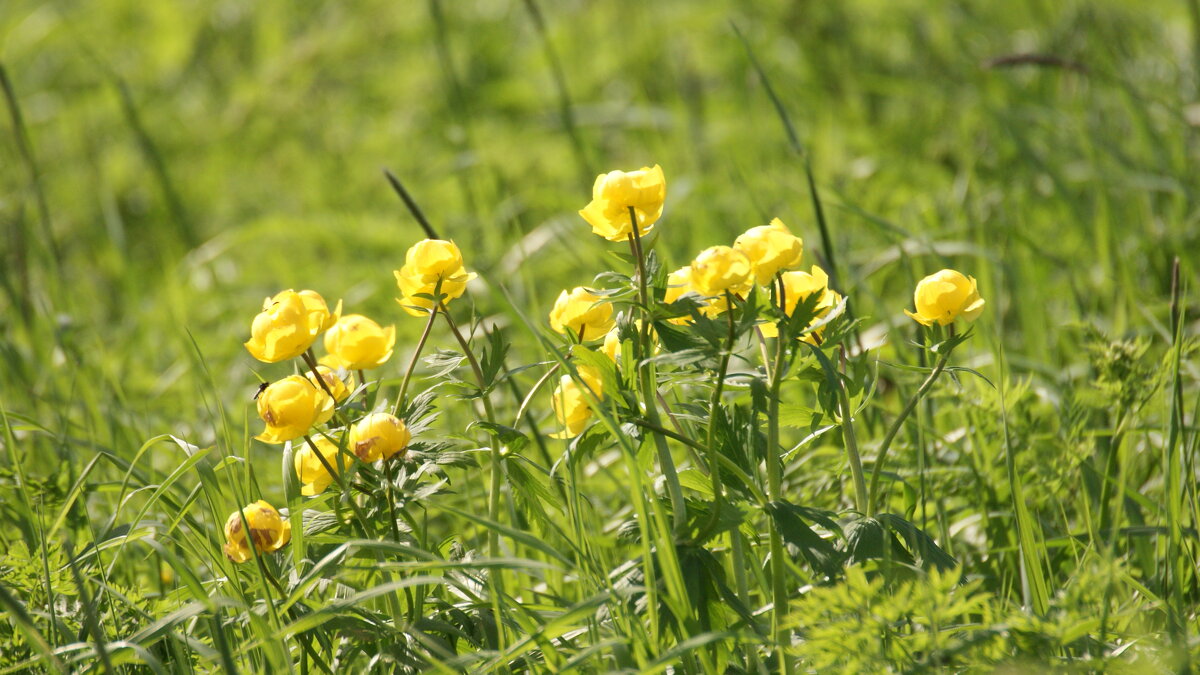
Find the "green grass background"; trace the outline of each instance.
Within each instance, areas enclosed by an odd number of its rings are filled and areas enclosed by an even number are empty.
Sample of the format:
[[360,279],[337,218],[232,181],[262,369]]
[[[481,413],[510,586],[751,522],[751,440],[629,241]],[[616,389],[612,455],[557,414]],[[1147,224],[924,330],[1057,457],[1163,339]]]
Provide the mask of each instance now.
[[[668,201],[655,248],[671,267],[776,215],[806,239],[809,260],[825,261],[799,157],[731,25],[745,35],[797,129],[824,200],[840,284],[867,336],[889,336],[882,359],[912,363],[912,327],[902,314],[916,279],[950,264],[976,276],[989,306],[959,361],[1006,385],[1030,507],[1053,541],[1043,551],[1052,588],[1064,587],[1090,548],[1070,543],[1087,519],[1079,488],[1095,444],[1117,426],[1116,392],[1097,390],[1088,324],[1115,338],[1144,338],[1150,351],[1135,358],[1147,383],[1168,370],[1170,269],[1176,255],[1193,286],[1200,257],[1197,157],[1200,116],[1200,10],[1194,0],[1059,2],[781,1],[539,2],[541,25],[521,0],[399,2],[59,1],[8,0],[0,5],[0,56],[12,93],[0,133],[0,278],[0,403],[9,431],[0,441],[0,543],[11,547],[32,524],[17,505],[20,483],[35,487],[45,529],[63,507],[68,518],[57,532],[83,547],[110,512],[122,471],[107,461],[71,490],[98,450],[129,462],[147,439],[165,433],[249,459],[268,499],[281,499],[277,449],[250,442],[242,429],[258,430],[251,399],[259,379],[280,374],[250,359],[241,345],[262,298],[284,288],[312,288],[356,311],[398,325],[398,357],[406,357],[423,323],[398,311],[391,272],[421,233],[382,176],[386,166],[402,179],[442,234],[459,242],[470,267],[506,289],[529,316],[542,318],[559,291],[620,265],[577,215],[598,172],[660,163],[668,176]],[[938,417],[937,429],[962,432],[939,453],[974,452],[973,461],[944,462],[929,489],[940,502],[928,515],[967,568],[1017,596],[1009,548],[972,539],[978,495],[999,484],[1006,504],[1000,399],[969,377],[947,395],[957,407]],[[1139,410],[1128,452],[1144,519],[1162,523],[1160,454],[1171,402],[1162,389]],[[839,450],[826,447],[793,481],[795,492],[824,508],[849,506]],[[183,455],[163,450],[145,459],[147,485],[163,480]],[[481,281],[471,289],[478,311],[505,322],[494,288]],[[1186,409],[1196,407],[1196,363],[1184,355]],[[1053,56],[1056,63],[996,63],[995,59],[1030,54]],[[531,341],[516,340],[516,363],[540,358]],[[884,383],[913,386],[911,373],[883,370]],[[131,555],[129,582],[150,567]],[[406,359],[396,358],[382,375],[397,378]],[[1187,427],[1182,446],[1195,449],[1195,428]]]

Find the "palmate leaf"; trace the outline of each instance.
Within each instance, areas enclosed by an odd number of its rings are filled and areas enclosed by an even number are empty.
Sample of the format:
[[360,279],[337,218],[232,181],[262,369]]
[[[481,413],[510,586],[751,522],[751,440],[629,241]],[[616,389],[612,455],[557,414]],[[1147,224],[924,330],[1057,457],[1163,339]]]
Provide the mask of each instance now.
[[935,568],[945,571],[957,566],[957,561],[940,547],[929,535],[912,523],[897,515],[885,513],[872,517],[863,517],[846,527],[846,551],[848,564],[856,564],[873,559],[919,567],[925,570]]
[[897,515],[888,513],[875,516],[879,521],[902,537],[914,559],[915,563],[924,569],[928,569],[932,566],[944,571],[957,567],[957,561],[940,547],[933,538],[912,523]]
[[840,568],[842,557],[831,541],[822,537],[812,530],[806,520],[816,522],[835,532],[840,532],[840,528],[827,514],[811,509],[796,506],[784,501],[773,501],[766,506],[766,510],[775,522],[784,540],[798,551],[815,571],[827,577],[835,576]]

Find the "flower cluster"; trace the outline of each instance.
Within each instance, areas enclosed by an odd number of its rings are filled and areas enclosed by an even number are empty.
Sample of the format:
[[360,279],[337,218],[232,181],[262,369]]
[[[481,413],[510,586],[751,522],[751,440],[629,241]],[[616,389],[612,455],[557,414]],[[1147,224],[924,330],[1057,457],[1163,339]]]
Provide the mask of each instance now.
[[[725,316],[729,328],[723,347],[708,352],[720,355],[714,400],[719,399],[729,359],[740,339],[756,332],[766,354],[766,340],[787,335],[819,346],[844,297],[830,287],[830,276],[817,264],[802,270],[805,243],[778,218],[746,230],[729,245],[710,246],[667,276],[665,287],[651,288],[644,237],[651,233],[663,214],[667,186],[659,165],[632,171],[611,171],[596,178],[591,202],[579,212],[596,234],[610,241],[627,241],[638,265],[632,289],[571,288],[562,290],[549,313],[549,326],[572,345],[570,373],[560,374],[550,402],[561,431],[554,436],[573,439],[586,431],[598,404],[611,404],[618,413],[629,400],[605,389],[614,385],[609,364],[583,345],[603,340],[598,350],[616,365],[617,384],[638,379],[647,416],[659,394],[645,359],[667,349],[658,336],[681,331],[657,322],[668,322],[700,336],[713,334],[707,320]],[[337,482],[345,499],[353,499],[348,486],[362,476],[356,465],[386,467],[389,460],[406,455],[413,433],[395,413],[402,408],[412,365],[405,376],[393,411],[374,410],[375,398],[362,372],[385,365],[394,354],[396,331],[361,314],[343,314],[340,300],[332,311],[319,292],[288,289],[268,298],[252,323],[246,349],[258,360],[272,364],[299,358],[298,371],[265,385],[256,398],[257,412],[265,426],[255,439],[291,450],[291,466],[303,496],[318,496]],[[446,306],[463,295],[475,274],[466,269],[461,251],[453,241],[426,238],[408,249],[403,266],[394,271],[401,307],[410,315],[427,317],[428,325],[413,358],[414,365],[435,318],[442,314],[472,360],[469,348]],[[923,326],[947,326],[959,319],[973,321],[985,307],[974,279],[947,268],[921,280],[914,294],[915,311],[904,311]],[[230,515],[225,526],[225,554],[236,563],[285,547],[292,532],[287,518],[261,499]],[[319,360],[312,349],[322,335],[325,354]],[[614,303],[628,305],[629,314],[618,314]],[[779,355],[787,353],[786,343],[777,342]],[[635,363],[623,362],[632,352]]]
[[[688,295],[698,302],[698,314],[711,319],[730,311],[747,301],[755,285],[766,290],[772,306],[756,323],[761,338],[778,338],[781,329],[803,305],[807,324],[788,329],[801,340],[819,346],[834,312],[843,302],[843,295],[830,287],[829,275],[819,265],[801,269],[805,242],[776,217],[766,225],[752,227],[736,237],[731,246],[719,245],[702,250],[690,263],[668,274],[662,302],[670,306]],[[617,170],[596,177],[591,201],[580,213],[596,234],[612,241],[629,241],[637,257],[643,256],[639,239],[650,232],[662,214],[666,190],[664,171],[658,166],[628,172]],[[578,287],[561,292],[548,316],[551,329],[580,343],[605,338],[600,351],[616,362],[622,348],[611,302],[604,291]],[[914,298],[917,311],[906,313],[924,325],[945,325],[959,318],[972,321],[984,307],[973,279],[951,270],[943,270],[920,282]],[[563,374],[552,398],[554,413],[566,437],[581,434],[590,418],[592,402],[603,397],[602,381],[593,367],[579,366],[577,379]],[[685,327],[693,322],[692,315],[677,315],[668,322]],[[642,333],[642,319],[635,319],[638,334]],[[647,333],[657,339],[652,327]]]

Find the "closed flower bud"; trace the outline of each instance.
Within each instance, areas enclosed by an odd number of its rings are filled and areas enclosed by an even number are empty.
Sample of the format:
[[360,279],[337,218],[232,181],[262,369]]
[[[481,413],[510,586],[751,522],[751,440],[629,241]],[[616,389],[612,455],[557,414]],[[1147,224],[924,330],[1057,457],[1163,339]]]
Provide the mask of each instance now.
[[779,272],[796,268],[800,263],[803,251],[803,240],[792,234],[779,218],[774,218],[769,225],[750,228],[735,240],[734,248],[745,254],[751,264],[757,283],[765,285],[769,283]]
[[335,480],[335,476],[347,468],[353,459],[341,453],[337,445],[323,435],[318,435],[312,438],[317,451],[307,444],[300,446],[293,455],[296,474],[302,485],[301,494],[309,496],[320,494]]
[[395,341],[394,325],[383,328],[370,318],[357,314],[345,315],[325,334],[324,343],[326,350],[338,366],[350,370],[363,370],[378,367],[384,363],[391,357]]
[[[784,312],[789,317],[793,315],[797,306],[802,302],[809,302],[812,296],[816,295],[811,324],[816,323],[828,315],[829,311],[841,302],[843,296],[828,287],[828,275],[821,267],[813,265],[810,272],[794,271],[782,274],[784,302]],[[778,333],[776,323],[765,323],[760,325],[760,329],[765,337],[777,337]],[[801,337],[804,342],[818,343],[823,332],[823,327]]]
[[314,426],[328,421],[332,417],[335,402],[316,384],[302,376],[293,375],[273,383],[261,392],[257,400],[258,414],[266,424],[266,429],[255,438],[267,443],[280,444],[303,436]]
[[656,165],[652,168],[645,167],[635,171],[626,172],[617,170],[598,176],[594,184],[592,201],[578,213],[592,226],[593,232],[611,241],[625,241],[633,234],[633,225],[630,213],[632,207],[637,223],[639,237],[648,234],[661,216],[665,197],[665,177],[660,166]]
[[904,310],[907,315],[925,326],[931,326],[935,323],[944,326],[950,324],[960,317],[970,322],[979,316],[985,304],[978,291],[976,280],[954,270],[944,269],[922,279],[917,285],[914,294],[915,313]]
[[351,428],[349,446],[351,451],[365,462],[372,462],[382,459],[388,459],[399,453],[404,453],[411,439],[411,435],[403,421],[388,413],[369,413]]
[[[333,394],[336,403],[340,403],[346,399],[351,392],[351,388],[355,385],[353,376],[349,376],[349,385],[338,374],[338,366],[331,367],[330,363],[336,363],[336,360],[327,357],[321,358],[321,364],[316,367],[325,383],[325,387]],[[310,370],[305,376],[315,387],[324,392],[316,378]]]
[[706,296],[721,296],[727,291],[736,295],[747,291],[749,287],[750,271],[750,261],[742,252],[726,246],[716,246],[703,250],[691,263],[691,285],[700,294]]
[[309,348],[320,334],[336,323],[341,311],[341,302],[332,314],[322,297],[314,291],[309,290],[301,291],[285,290],[264,301],[263,311],[256,316],[251,325],[251,339],[245,343],[246,349],[257,359],[270,364],[299,356]]
[[593,294],[583,287],[576,287],[570,291],[562,291],[549,315],[551,327],[557,332],[576,336],[582,341],[598,338],[609,330],[614,324],[612,306],[601,297]]
[[447,279],[462,273],[464,261],[460,250],[454,242],[446,240],[426,239],[418,242],[409,248],[406,254],[405,265],[416,275],[427,277]]
[[[588,395],[580,385],[569,375],[563,375],[552,396],[552,407],[559,423],[565,431],[551,435],[557,438],[570,438],[581,434],[592,416],[591,402]],[[579,366],[577,370],[580,378],[597,398],[602,396],[602,381],[599,373],[595,368],[587,366]]]
[[[291,529],[290,523],[282,518],[278,511],[266,501],[260,500],[230,515],[225,524],[225,538],[224,553],[230,560],[240,564],[253,558],[250,541],[252,541],[259,554],[276,552],[290,541]],[[250,533],[247,538],[247,527]]]
[[441,301],[446,302],[459,297],[464,293],[468,282],[477,276],[473,273],[466,272],[461,253],[452,241],[425,239],[412,246],[407,252],[405,266],[393,272],[402,297],[397,300],[409,314],[416,316],[426,315],[419,308],[430,310],[434,306],[432,298],[419,296],[441,296]]

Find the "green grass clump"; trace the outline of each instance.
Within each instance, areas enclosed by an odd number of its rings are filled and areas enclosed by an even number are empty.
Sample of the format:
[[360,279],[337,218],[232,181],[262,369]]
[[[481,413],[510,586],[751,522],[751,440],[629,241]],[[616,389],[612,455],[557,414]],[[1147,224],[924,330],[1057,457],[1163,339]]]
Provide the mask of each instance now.
[[[1200,655],[1197,469],[1200,386],[1194,289],[1200,257],[1196,130],[1200,123],[1200,6],[1195,2],[700,2],[549,3],[532,0],[322,3],[9,0],[0,4],[0,224],[0,672],[128,671],[871,672],[1189,672]],[[343,475],[318,496],[303,496],[292,458],[306,443],[262,444],[257,387],[309,369],[304,360],[258,363],[242,347],[263,297],[306,287],[396,330],[395,354],[381,367],[353,374],[352,395],[318,430],[342,449]],[[669,272],[777,216],[805,241],[803,270],[820,264],[846,304],[806,300],[786,319],[776,283],[734,290],[731,311],[706,316],[696,295],[665,303]],[[598,173],[657,164],[667,172],[665,213],[643,242],[606,242],[579,217]],[[456,240],[476,282],[432,316],[404,313],[394,277],[411,245],[428,235]],[[977,321],[927,330],[904,315],[918,280],[945,267],[972,274],[987,305]],[[560,290],[592,287],[613,310],[619,357],[551,330],[547,317]],[[292,530],[287,544],[237,565],[224,555],[228,516],[260,498],[281,509]],[[396,412],[414,438],[402,455],[374,464],[358,460],[347,428],[370,411]],[[575,391],[587,429],[563,439],[553,392]]]

